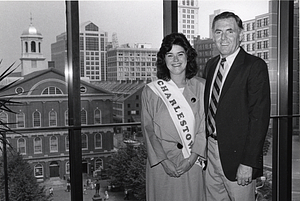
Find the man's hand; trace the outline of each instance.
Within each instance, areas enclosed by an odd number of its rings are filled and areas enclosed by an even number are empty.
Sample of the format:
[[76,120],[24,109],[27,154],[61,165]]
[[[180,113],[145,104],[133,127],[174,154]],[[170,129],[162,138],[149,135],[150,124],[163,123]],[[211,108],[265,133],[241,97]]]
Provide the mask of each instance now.
[[164,159],[161,163],[165,171],[169,176],[174,177],[178,177],[180,176],[176,169],[176,167],[174,163],[167,159],[165,161]]
[[238,185],[242,185],[242,186],[250,184],[252,181],[252,169],[253,171],[252,167],[241,164],[240,164],[238,168],[236,177]]

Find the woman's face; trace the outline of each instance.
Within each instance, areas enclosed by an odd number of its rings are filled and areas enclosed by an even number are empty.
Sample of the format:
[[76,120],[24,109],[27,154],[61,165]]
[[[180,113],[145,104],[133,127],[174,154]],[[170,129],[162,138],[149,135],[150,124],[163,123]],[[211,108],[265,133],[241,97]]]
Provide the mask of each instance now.
[[185,51],[184,48],[178,45],[172,45],[172,49],[168,52],[166,53],[165,58],[166,65],[170,72],[170,75],[185,75],[187,63],[187,56]]

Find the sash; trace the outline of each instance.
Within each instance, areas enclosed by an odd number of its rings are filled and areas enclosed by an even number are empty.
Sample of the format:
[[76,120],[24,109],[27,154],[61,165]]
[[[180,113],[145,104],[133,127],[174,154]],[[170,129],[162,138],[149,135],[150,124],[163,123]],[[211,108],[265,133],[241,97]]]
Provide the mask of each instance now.
[[[183,95],[179,90],[176,84],[171,80],[167,82],[163,80],[159,79],[148,84],[148,85],[153,91],[156,94],[162,99],[166,106],[176,128],[178,132],[183,145],[182,151],[184,158],[188,158],[190,156],[192,147],[194,141],[195,125],[195,118],[192,110],[190,106]],[[198,160],[196,160],[196,164],[200,165]]]

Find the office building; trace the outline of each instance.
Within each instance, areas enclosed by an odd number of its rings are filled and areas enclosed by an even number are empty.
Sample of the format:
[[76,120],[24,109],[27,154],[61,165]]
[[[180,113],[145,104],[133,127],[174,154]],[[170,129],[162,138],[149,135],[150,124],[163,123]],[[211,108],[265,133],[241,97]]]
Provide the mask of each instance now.
[[152,49],[150,44],[137,44],[133,47],[130,47],[130,45],[118,47],[116,48],[112,48],[107,51],[107,81],[143,81],[148,82],[152,81],[156,79],[156,59],[158,50],[153,48]]
[[199,12],[198,1],[196,0],[180,0],[182,1],[178,1],[178,32],[181,33],[185,34],[190,43],[194,46],[194,38],[198,36],[199,34]]
[[[88,22],[82,23],[80,27],[80,74],[81,78],[87,78],[91,81],[97,81],[106,80],[106,74],[107,76],[106,67],[106,47],[108,43],[108,33],[103,31],[96,25],[93,22],[89,21]],[[51,60],[55,62],[55,68],[56,68],[63,72],[65,68],[67,60],[67,52],[67,40],[66,33],[62,33],[56,37],[56,42],[51,45]]]

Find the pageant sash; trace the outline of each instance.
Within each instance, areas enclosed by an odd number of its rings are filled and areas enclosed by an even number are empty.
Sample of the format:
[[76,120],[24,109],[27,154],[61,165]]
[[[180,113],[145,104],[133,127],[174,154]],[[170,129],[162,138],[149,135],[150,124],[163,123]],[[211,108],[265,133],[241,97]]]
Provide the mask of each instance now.
[[[184,158],[188,158],[190,156],[191,152],[192,145],[194,141],[195,119],[193,112],[190,106],[183,95],[180,91],[175,83],[171,80],[167,82],[160,79],[155,81],[148,84],[148,85],[154,92],[156,94],[161,98],[167,107],[170,115],[182,141],[183,145],[182,151]],[[199,166],[199,162],[197,159],[196,164],[197,162]]]

